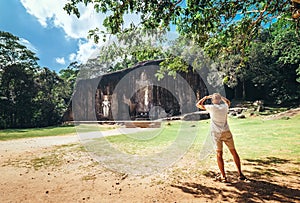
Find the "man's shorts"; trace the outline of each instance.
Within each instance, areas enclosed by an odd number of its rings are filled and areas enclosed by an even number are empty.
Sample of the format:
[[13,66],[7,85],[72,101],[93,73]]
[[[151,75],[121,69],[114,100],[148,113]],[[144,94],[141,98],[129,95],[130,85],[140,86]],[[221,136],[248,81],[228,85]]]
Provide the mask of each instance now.
[[214,139],[215,145],[217,151],[222,151],[223,149],[223,141],[226,144],[229,149],[235,149],[234,143],[231,131],[226,131],[221,133],[213,132],[212,131],[212,135]]

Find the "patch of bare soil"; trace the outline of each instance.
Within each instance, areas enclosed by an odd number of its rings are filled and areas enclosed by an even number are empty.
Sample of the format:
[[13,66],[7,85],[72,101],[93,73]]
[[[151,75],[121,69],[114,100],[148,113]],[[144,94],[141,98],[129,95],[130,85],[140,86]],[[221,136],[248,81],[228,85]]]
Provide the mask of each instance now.
[[263,160],[243,160],[243,170],[250,181],[239,181],[236,177],[236,172],[232,160],[226,160],[226,166],[230,179],[230,183],[224,183],[213,181],[217,170],[214,158],[200,163],[196,156],[189,153],[171,168],[167,169],[164,173],[145,176],[138,176],[127,174],[122,174],[110,171],[91,158],[79,143],[43,148],[33,148],[22,151],[7,150],[1,154],[0,165],[0,203],[13,202],[118,202],[300,202],[300,175],[299,164],[294,161],[281,159],[274,157],[269,157]]
[[266,117],[267,120],[271,120],[280,119],[287,118],[287,119],[289,118],[300,114],[300,106],[299,108],[291,109],[277,114],[271,115]]

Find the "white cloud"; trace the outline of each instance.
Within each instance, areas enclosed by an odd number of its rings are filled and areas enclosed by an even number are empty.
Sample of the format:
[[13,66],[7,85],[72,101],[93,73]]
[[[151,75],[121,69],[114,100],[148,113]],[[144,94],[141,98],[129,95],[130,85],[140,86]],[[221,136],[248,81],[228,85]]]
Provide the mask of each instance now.
[[[89,4],[87,7],[82,4],[79,5],[79,10],[81,14],[79,19],[74,15],[68,15],[66,11],[62,9],[67,2],[67,0],[20,0],[23,5],[28,13],[33,16],[37,18],[38,22],[44,27],[50,27],[52,26],[63,29],[66,35],[66,39],[71,38],[78,40],[78,49],[76,53],[72,53],[69,57],[70,62],[75,60],[81,63],[85,62],[92,54],[92,53],[96,51],[97,47],[91,40],[87,40],[88,31],[97,27],[101,30],[104,30],[103,21],[108,14],[98,13],[95,11],[92,4]],[[128,27],[133,22],[136,26],[140,21],[140,15],[136,14],[125,14],[124,19],[125,24],[124,27]],[[61,59],[60,57],[55,59]],[[101,39],[98,41],[101,42]],[[57,60],[61,62],[61,60]]]
[[56,59],[55,59],[58,64],[65,65],[65,61],[64,57],[59,58],[58,56]]
[[67,2],[66,0],[21,0],[21,2],[29,14],[37,18],[40,24],[44,27],[54,26],[60,28],[62,28],[65,32],[67,37],[78,39],[79,38],[86,38],[89,30],[98,27],[103,30],[102,24],[106,14],[100,14],[95,12],[91,3],[87,7],[83,6],[78,6],[82,16],[78,19],[75,15],[68,15],[66,11],[62,9]]
[[79,40],[79,45],[78,43],[79,48],[77,52],[69,55],[69,59],[72,61],[77,61],[81,63],[85,63],[89,58],[91,58],[95,57],[95,52],[98,52],[99,45],[95,44],[92,40],[85,41],[87,40]]
[[69,59],[70,61],[74,61],[76,59],[76,55],[77,54],[73,53],[69,55]]
[[30,50],[35,53],[39,52],[38,51],[33,44],[32,44],[27,40],[23,38],[20,38],[19,41],[21,44],[25,46]]
[[[68,37],[75,38],[75,39],[82,38],[86,38],[88,31],[97,27],[104,31],[103,20],[110,14],[97,13],[94,9],[92,4],[88,4],[87,7],[82,4],[79,4],[79,10],[81,14],[79,19],[74,15],[68,15],[66,11],[62,9],[68,1],[66,0],[20,0],[23,5],[28,13],[37,18],[39,22],[43,27],[47,27],[52,25],[63,29]],[[140,21],[140,14],[124,14],[124,21],[125,23],[124,27],[128,27],[130,23],[134,23],[136,26]]]

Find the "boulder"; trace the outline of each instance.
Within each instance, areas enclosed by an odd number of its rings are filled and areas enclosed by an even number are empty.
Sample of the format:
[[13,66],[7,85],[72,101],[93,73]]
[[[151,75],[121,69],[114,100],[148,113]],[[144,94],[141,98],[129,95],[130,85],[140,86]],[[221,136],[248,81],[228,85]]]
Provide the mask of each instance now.
[[236,117],[239,119],[245,119],[247,117],[243,114],[240,114]]
[[237,113],[235,112],[229,112],[229,115],[232,116],[237,116]]
[[198,112],[194,112],[186,114],[182,117],[182,120],[189,121],[196,121],[200,120],[209,119],[210,117],[208,112],[206,111],[196,111]]

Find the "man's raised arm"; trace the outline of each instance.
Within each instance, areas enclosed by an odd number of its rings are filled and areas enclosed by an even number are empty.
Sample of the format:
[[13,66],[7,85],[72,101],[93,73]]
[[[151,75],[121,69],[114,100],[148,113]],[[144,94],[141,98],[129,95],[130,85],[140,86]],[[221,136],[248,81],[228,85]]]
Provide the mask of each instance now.
[[224,101],[228,106],[229,108],[231,104],[230,102],[227,98],[223,97],[221,97],[222,101]]
[[205,106],[203,104],[206,100],[211,98],[212,97],[210,94],[209,96],[205,96],[196,103],[196,107],[202,109],[202,110],[206,110]]

